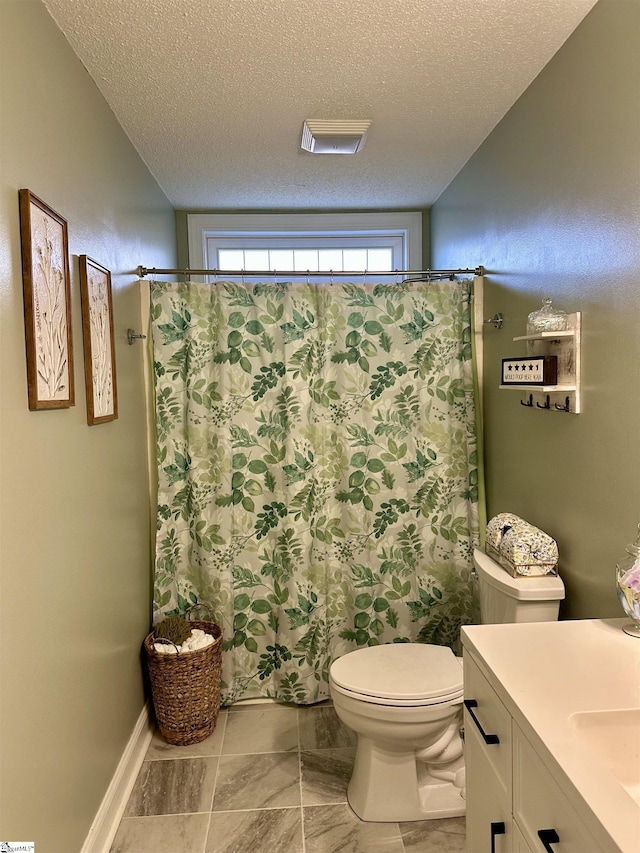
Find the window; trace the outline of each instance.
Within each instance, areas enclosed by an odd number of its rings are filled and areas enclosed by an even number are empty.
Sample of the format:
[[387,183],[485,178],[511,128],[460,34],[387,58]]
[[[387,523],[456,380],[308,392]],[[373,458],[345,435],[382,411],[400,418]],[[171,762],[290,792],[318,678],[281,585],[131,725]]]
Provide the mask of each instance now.
[[[297,271],[302,279],[307,271],[367,272],[369,280],[376,280],[375,272],[421,268],[421,214],[413,212],[380,214],[188,214],[189,250],[190,268],[255,271]],[[329,274],[325,279],[314,276],[314,281],[330,280]]]

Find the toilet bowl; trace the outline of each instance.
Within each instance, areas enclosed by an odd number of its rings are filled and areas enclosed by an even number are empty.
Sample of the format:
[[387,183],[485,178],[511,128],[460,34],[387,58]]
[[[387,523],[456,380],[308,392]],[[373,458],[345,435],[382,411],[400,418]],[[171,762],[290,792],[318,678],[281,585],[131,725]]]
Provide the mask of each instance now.
[[330,688],[336,712],[343,723],[357,734],[358,740],[354,767],[348,790],[348,800],[353,810],[361,819],[369,821],[409,821],[464,815],[464,770],[460,729],[462,720],[463,684],[462,663],[448,647],[411,643],[367,647],[348,654],[335,661],[330,670]]
[[[329,685],[336,713],[343,723],[357,734],[356,758],[347,794],[352,809],[362,820],[387,822],[410,821],[459,816],[465,814],[464,765],[461,734],[463,698],[463,663],[448,647],[416,643],[392,643],[357,649],[335,660],[330,668]],[[564,585],[558,576],[513,578],[483,552],[475,550],[474,561],[478,573],[481,622],[553,621],[557,619],[559,602],[564,596]]]

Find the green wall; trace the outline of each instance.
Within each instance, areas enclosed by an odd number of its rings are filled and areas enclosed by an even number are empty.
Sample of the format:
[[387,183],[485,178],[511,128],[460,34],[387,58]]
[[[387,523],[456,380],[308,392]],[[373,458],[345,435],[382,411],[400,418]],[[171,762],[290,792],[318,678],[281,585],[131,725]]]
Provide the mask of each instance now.
[[[487,269],[485,317],[502,311],[506,323],[501,331],[484,326],[486,470],[489,515],[512,510],[557,538],[568,598],[561,614],[568,618],[622,616],[614,589],[614,567],[640,522],[640,282],[640,4],[634,0],[601,0],[466,165],[431,209],[433,267],[484,265]],[[565,311],[582,311],[583,413],[574,415],[522,408],[517,391],[498,391],[501,358],[525,352],[511,337],[525,333],[526,317],[547,294]]]
[[[144,704],[140,649],[150,623],[149,488],[142,344],[127,346],[126,327],[141,328],[141,301],[134,271],[139,264],[173,266],[176,261],[174,213],[85,70],[39,0],[0,0],[0,370],[1,416],[0,539],[0,712],[0,837],[34,841],[38,853],[79,853]],[[24,186],[44,200],[68,220],[71,274],[76,406],[65,410],[29,412],[27,404],[18,193]],[[115,422],[87,427],[84,368],[77,255],[86,253],[112,271],[119,415]]]
[[[176,210],[176,227],[179,265],[182,269],[189,266],[189,257],[187,215],[191,213],[221,213],[225,211],[213,210],[195,209],[191,210]],[[430,210],[426,208],[421,211],[422,215],[422,249],[423,267],[427,262],[430,256],[429,235],[429,220]],[[309,209],[297,211],[291,210],[281,210],[257,211],[239,210],[227,211],[231,213],[306,213],[327,213],[332,211]],[[362,210],[352,211],[340,209],[340,213],[356,212],[361,214]],[[366,213],[383,212],[379,210],[367,210]]]

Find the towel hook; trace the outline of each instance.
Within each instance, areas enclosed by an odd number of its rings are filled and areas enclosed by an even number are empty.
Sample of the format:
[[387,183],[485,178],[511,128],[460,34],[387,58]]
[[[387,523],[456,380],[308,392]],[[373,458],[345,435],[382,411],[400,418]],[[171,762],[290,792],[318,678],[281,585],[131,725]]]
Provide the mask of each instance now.
[[565,399],[565,404],[566,405],[562,406],[556,403],[555,405],[555,409],[559,411],[571,412],[570,411],[570,398],[567,396]]
[[522,406],[528,407],[532,407],[533,405],[533,394],[529,394],[529,400],[530,401],[526,402],[522,400],[520,402]]
[[550,396],[551,395],[547,394],[545,404],[543,405],[538,402],[536,402],[536,406],[539,408],[544,409],[549,409],[551,408],[550,401]]

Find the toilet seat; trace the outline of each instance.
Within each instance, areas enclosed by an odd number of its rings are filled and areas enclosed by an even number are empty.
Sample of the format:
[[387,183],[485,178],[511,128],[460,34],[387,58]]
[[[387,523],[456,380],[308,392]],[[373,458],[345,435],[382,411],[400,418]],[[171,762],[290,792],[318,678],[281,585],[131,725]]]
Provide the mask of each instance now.
[[463,697],[463,682],[462,661],[447,647],[416,643],[400,643],[366,647],[349,653],[334,661],[330,670],[330,679],[334,688],[344,695],[374,704],[401,707],[415,707],[454,702]]

